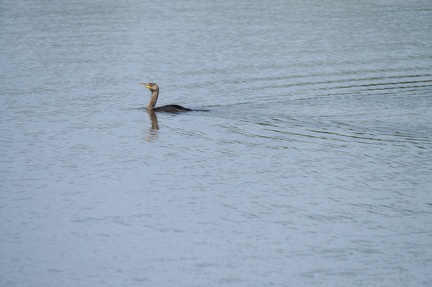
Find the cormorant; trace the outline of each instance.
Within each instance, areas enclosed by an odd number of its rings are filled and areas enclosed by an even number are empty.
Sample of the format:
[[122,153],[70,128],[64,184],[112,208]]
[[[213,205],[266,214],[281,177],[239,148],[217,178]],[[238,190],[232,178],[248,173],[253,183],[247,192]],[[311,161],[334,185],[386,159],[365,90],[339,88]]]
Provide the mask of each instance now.
[[167,105],[159,107],[155,107],[158,98],[159,92],[159,87],[157,84],[153,83],[139,83],[142,85],[146,87],[152,92],[150,101],[149,102],[147,106],[147,110],[156,112],[177,113],[191,111],[193,110],[186,108],[179,105]]

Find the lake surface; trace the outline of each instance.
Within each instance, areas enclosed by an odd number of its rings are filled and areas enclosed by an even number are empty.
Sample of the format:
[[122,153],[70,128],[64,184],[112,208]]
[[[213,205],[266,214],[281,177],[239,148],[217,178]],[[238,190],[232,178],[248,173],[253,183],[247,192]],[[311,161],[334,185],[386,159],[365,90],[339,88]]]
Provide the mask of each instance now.
[[[252,1],[172,1],[47,1],[39,0],[19,1],[1,0],[0,5],[0,286],[9,286],[335,286],[428,286],[432,280],[432,21],[432,2],[428,0],[410,1]],[[151,93],[138,82],[157,82],[162,89],[158,105],[176,103],[190,108],[211,110],[178,115],[160,114],[152,119],[145,108]]]

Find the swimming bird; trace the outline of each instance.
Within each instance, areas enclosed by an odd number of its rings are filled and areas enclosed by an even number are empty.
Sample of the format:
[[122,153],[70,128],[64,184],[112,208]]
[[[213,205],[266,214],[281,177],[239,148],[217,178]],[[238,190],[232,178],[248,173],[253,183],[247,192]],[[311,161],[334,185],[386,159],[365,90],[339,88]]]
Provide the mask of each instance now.
[[177,113],[192,111],[191,109],[186,108],[179,105],[167,105],[159,107],[155,107],[156,105],[159,93],[159,86],[155,83],[139,83],[144,86],[150,90],[152,94],[149,102],[147,106],[147,110],[156,112]]

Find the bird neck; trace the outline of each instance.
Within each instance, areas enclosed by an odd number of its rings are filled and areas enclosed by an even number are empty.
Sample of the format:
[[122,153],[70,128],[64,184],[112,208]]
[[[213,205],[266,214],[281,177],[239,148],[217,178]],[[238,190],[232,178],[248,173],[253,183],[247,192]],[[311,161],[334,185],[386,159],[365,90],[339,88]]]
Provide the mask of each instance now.
[[157,89],[156,91],[152,91],[151,99],[150,100],[147,106],[148,111],[149,110],[153,110],[154,109],[157,102],[159,92]]

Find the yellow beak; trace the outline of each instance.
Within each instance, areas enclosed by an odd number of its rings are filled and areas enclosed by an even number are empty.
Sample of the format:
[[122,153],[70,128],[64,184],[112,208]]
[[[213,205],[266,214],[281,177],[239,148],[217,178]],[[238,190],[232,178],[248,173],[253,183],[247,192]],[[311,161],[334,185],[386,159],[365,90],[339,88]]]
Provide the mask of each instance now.
[[145,83],[140,83],[140,85],[142,85],[148,88],[149,89],[151,89],[151,86],[149,84]]

